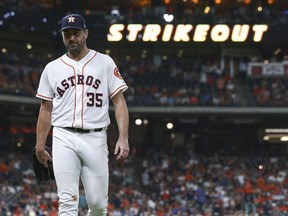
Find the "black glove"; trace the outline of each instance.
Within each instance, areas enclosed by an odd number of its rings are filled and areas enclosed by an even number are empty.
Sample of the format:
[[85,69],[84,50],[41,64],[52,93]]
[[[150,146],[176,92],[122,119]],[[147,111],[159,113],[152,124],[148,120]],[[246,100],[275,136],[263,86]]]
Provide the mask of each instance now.
[[[51,161],[49,161],[47,162],[48,166],[48,168],[47,168],[42,164],[38,161],[36,154],[36,149],[34,146],[33,151],[33,155],[32,159],[33,165],[33,170],[38,183],[46,182],[50,180],[55,180],[54,172],[53,169],[53,165]],[[51,150],[50,152],[47,146],[46,148],[50,154],[51,156]]]

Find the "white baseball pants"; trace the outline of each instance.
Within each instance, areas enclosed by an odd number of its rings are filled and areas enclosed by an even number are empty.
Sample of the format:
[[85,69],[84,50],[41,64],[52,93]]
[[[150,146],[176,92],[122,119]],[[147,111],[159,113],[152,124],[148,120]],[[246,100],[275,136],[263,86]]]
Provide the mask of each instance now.
[[85,133],[80,133],[72,132],[62,128],[54,127],[53,130],[53,144],[52,149],[53,163],[59,201],[59,216],[78,216],[79,192],[79,183],[80,177],[83,184],[86,200],[89,208],[88,212],[88,216],[103,216],[107,214],[109,176],[108,165],[108,158],[107,135],[106,131]]

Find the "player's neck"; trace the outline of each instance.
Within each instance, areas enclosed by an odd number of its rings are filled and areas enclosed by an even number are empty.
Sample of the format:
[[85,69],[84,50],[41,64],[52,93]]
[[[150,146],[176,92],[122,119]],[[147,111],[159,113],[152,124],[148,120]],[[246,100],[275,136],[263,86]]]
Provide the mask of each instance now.
[[78,53],[73,53],[69,52],[67,53],[68,57],[74,60],[75,61],[79,61],[89,53],[90,49],[86,47],[84,48]]

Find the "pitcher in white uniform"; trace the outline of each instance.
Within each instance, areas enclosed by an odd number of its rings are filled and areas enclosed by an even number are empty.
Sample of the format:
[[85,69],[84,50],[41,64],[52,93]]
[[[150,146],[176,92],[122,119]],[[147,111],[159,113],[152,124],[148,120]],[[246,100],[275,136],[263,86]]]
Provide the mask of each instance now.
[[[80,179],[82,181],[86,198],[89,207],[88,216],[103,216],[107,214],[109,178],[107,137],[106,130],[110,123],[109,112],[109,104],[110,98],[115,108],[115,115],[119,133],[119,137],[116,143],[114,153],[117,160],[128,157],[129,151],[128,135],[129,115],[123,92],[128,88],[112,58],[87,47],[86,42],[88,31],[84,18],[79,14],[71,14],[63,17],[60,30],[67,53],[46,65],[42,73],[36,97],[41,99],[36,135],[36,151],[38,160],[46,166],[49,159],[53,162],[59,200],[59,216],[78,216],[79,188]],[[53,131],[52,158],[45,149],[45,143],[52,124]]]

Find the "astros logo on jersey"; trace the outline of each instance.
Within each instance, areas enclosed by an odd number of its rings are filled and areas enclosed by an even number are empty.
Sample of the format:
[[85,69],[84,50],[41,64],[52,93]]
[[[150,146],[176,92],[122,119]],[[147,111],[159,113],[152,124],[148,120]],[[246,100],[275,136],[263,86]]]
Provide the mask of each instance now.
[[114,69],[114,74],[117,78],[122,79],[123,79],[117,67]]

